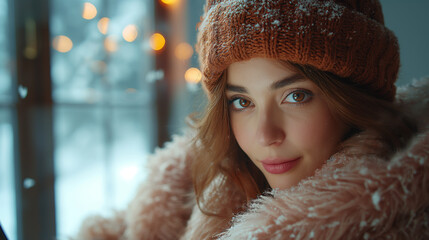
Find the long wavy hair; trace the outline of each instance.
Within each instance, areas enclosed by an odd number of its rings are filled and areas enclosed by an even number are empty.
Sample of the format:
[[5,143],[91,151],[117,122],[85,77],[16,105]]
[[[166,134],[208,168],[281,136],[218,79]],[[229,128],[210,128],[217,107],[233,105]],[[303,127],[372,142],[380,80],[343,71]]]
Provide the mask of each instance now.
[[[230,124],[229,109],[227,98],[225,92],[227,80],[225,71],[212,93],[205,111],[201,118],[197,120],[195,126],[198,132],[195,141],[195,146],[198,150],[195,160],[192,164],[192,175],[197,204],[202,212],[207,215],[221,216],[217,209],[210,209],[210,202],[217,201],[218,194],[205,195],[205,192],[214,181],[218,181],[215,191],[221,191],[224,185],[233,183],[243,197],[243,206],[249,201],[268,190],[269,186],[261,171],[256,167],[238,145],[232,132]],[[379,140],[383,141],[388,146],[381,154],[386,158],[402,148],[416,131],[416,127],[414,123],[400,112],[394,103],[379,99],[367,90],[358,86],[353,85],[348,79],[341,78],[331,73],[322,71],[310,66],[281,61],[283,65],[293,71],[301,74],[313,82],[318,86],[325,97],[330,111],[337,117],[349,126],[351,130],[339,145],[338,150],[356,147],[362,148],[363,142],[354,140],[350,137],[364,131],[369,132]],[[367,144],[366,148],[371,152],[371,146]],[[238,207],[234,212],[241,211]]]

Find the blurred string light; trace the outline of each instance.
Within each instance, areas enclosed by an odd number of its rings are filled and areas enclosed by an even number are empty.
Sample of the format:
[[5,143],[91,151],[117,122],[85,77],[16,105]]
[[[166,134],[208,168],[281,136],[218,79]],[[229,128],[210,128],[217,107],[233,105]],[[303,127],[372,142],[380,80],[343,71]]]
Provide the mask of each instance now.
[[152,35],[150,39],[150,45],[152,49],[156,51],[160,50],[164,47],[166,42],[164,37],[163,35],[159,33],[156,33]]
[[72,43],[71,39],[66,36],[62,35],[61,35],[54,38],[52,43],[52,47],[59,52],[65,53],[71,50],[73,46],[73,41]]
[[193,84],[196,84],[200,82],[202,78],[202,74],[199,69],[195,68],[189,68],[185,73],[185,78],[186,82]]
[[124,39],[128,42],[132,42],[136,39],[138,35],[138,31],[136,25],[132,24],[128,25],[127,25],[122,32],[122,35]]
[[161,0],[161,2],[167,5],[172,5],[177,3],[179,1],[177,0]]
[[177,45],[175,49],[175,56],[180,60],[188,60],[193,54],[193,49],[191,45],[185,42]]
[[109,23],[110,19],[106,17],[101,18],[98,22],[97,25],[97,26],[100,32],[105,35],[107,34]]
[[36,58],[38,54],[37,45],[37,41],[36,24],[35,20],[31,18],[30,18],[25,21],[25,28],[26,36],[25,40],[26,44],[24,51],[24,56],[28,59],[34,59]]
[[93,19],[97,15],[97,11],[96,7],[92,4],[88,2],[86,2],[85,1],[83,10],[82,15],[83,18],[89,20]]
[[118,45],[116,40],[113,36],[109,36],[105,38],[104,43],[104,48],[107,50],[105,51],[112,52],[116,52],[118,48]]

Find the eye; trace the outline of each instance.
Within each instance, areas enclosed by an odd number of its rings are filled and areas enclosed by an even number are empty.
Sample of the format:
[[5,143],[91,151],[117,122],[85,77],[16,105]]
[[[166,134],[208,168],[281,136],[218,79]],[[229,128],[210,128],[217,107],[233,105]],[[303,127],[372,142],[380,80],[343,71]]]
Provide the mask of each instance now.
[[251,106],[251,101],[248,100],[243,98],[236,98],[229,101],[230,105],[232,105],[234,111],[235,110],[243,110]]
[[312,95],[310,92],[302,90],[297,90],[287,95],[285,99],[284,99],[282,103],[302,103],[306,102],[311,99]]

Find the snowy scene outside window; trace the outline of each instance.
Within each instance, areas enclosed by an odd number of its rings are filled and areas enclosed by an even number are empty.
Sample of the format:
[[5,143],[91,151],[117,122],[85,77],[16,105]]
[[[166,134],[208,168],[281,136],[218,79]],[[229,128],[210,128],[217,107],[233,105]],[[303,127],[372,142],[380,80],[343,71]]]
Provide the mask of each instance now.
[[56,0],[51,2],[51,12],[50,21],[52,45],[51,58],[52,93],[55,105],[54,112],[55,167],[56,177],[55,188],[57,233],[58,237],[65,237],[75,233],[84,217],[91,213],[104,212],[125,207],[129,197],[136,189],[136,184],[142,180],[141,166],[150,150],[154,138],[152,129],[155,125],[153,106],[153,84],[150,79],[154,58],[150,51],[149,38],[153,30],[153,7],[150,1],[139,0],[109,1],[64,1]]

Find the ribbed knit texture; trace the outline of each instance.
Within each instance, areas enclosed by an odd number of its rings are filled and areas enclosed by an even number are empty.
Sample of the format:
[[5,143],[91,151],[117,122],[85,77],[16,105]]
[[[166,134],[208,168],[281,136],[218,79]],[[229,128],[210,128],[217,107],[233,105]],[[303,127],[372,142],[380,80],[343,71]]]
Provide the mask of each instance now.
[[321,70],[333,73],[368,90],[370,94],[389,101],[393,100],[396,89],[394,84],[396,80],[399,67],[399,47],[395,35],[385,27],[380,4],[377,0],[269,0],[208,0],[206,5],[204,14],[198,28],[198,41],[196,47],[199,54],[200,66],[203,73],[203,84],[210,96],[223,71],[232,63],[247,60],[254,57],[263,57],[289,61],[300,64],[313,66]]

